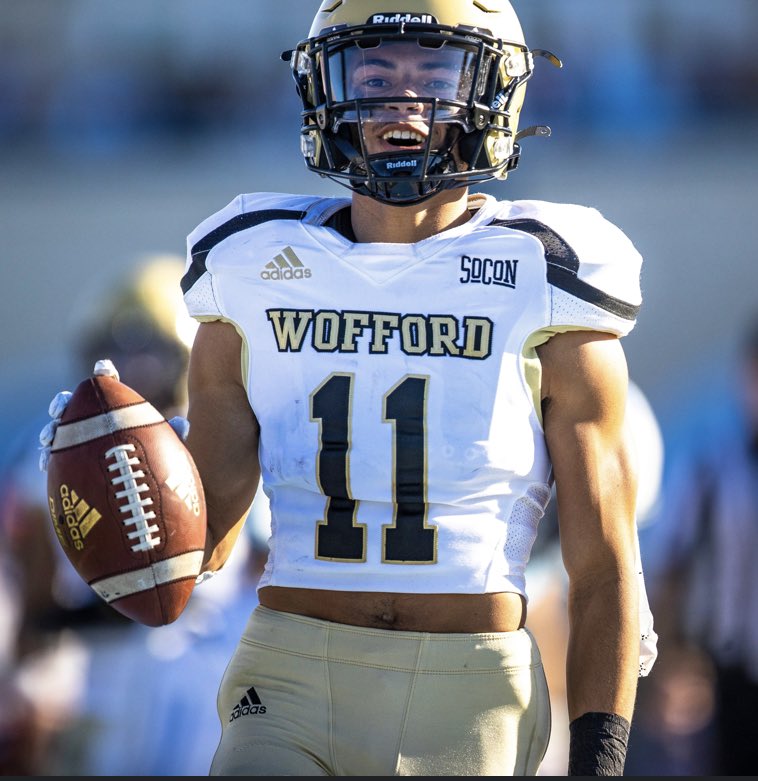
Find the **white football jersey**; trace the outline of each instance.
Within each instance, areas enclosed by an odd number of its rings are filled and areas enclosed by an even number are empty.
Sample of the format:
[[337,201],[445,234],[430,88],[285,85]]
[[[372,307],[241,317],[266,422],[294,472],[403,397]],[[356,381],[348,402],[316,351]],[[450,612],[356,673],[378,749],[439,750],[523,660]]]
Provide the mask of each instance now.
[[518,592],[526,597],[524,572],[551,489],[552,475],[541,424],[539,364],[534,347],[561,329],[593,329],[623,336],[633,328],[640,303],[641,258],[625,234],[592,208],[536,201],[498,201],[489,196],[471,195],[472,218],[465,224],[414,244],[353,243],[327,223],[350,199],[261,193],[243,195],[203,222],[188,237],[188,265],[182,285],[189,313],[200,321],[221,320],[233,323],[244,339],[247,395],[260,425],[260,464],[272,515],[270,555],[260,584],[336,590],[441,593]]

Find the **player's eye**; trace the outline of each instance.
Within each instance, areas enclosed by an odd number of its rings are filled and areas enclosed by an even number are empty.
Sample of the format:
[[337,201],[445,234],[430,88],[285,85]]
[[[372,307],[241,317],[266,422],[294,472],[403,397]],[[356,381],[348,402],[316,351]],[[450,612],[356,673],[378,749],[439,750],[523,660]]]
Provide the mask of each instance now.
[[442,79],[436,79],[426,82],[425,87],[430,94],[454,94],[457,90],[457,84],[453,81]]
[[365,79],[361,82],[361,86],[367,89],[372,89],[374,90],[383,89],[389,86],[389,82],[387,80],[380,77],[371,77]]

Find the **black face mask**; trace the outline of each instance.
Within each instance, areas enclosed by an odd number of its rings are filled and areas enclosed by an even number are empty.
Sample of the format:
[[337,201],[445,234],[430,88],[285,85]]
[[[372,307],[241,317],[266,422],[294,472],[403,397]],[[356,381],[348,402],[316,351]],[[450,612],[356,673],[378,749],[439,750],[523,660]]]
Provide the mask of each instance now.
[[[398,206],[417,204],[444,190],[505,178],[518,164],[520,154],[519,137],[550,134],[548,128],[540,126],[516,133],[521,89],[533,72],[533,55],[543,56],[560,68],[560,60],[545,50],[528,51],[522,44],[506,44],[479,29],[421,24],[369,24],[336,28],[299,43],[297,48],[281,56],[289,60],[302,104],[301,149],[308,169],[375,200]],[[399,138],[396,151],[385,146],[381,152],[372,151],[368,123],[408,125],[420,121],[425,142],[403,144]],[[440,142],[440,126],[456,131]],[[417,113],[403,108],[407,102],[424,106]],[[413,63],[413,67],[398,67],[397,63]]]

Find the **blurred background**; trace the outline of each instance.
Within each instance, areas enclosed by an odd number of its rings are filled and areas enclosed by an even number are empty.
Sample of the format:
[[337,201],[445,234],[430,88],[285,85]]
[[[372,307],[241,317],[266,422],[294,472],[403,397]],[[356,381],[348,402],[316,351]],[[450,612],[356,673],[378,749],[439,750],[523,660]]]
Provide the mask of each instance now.
[[[200,221],[244,191],[273,190],[345,195],[347,190],[307,172],[299,152],[299,103],[282,52],[307,35],[317,0],[279,0],[271,4],[246,0],[4,0],[0,8],[0,259],[4,298],[0,360],[0,465],[11,469],[23,453],[36,455],[36,437],[53,394],[83,379],[82,347],[110,290],[148,258],[185,255],[185,237]],[[520,167],[506,181],[481,188],[501,198],[531,198],[593,205],[628,234],[645,258],[642,281],[644,301],[637,327],[625,341],[631,376],[646,398],[659,425],[666,456],[664,469],[695,440],[704,413],[718,418],[733,395],[741,338],[758,309],[758,220],[755,216],[758,192],[758,4],[753,0],[700,4],[685,0],[514,0],[530,46],[554,51],[565,63],[561,71],[541,60],[528,89],[521,125],[548,124],[553,137],[524,139]],[[662,772],[694,772],[678,759]],[[657,442],[649,458],[660,458]]]

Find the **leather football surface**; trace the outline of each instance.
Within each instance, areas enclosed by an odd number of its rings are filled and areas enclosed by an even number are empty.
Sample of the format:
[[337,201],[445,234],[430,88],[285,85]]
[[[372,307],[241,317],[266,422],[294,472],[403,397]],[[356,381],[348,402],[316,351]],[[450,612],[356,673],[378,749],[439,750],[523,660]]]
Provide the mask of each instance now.
[[205,501],[199,474],[189,451],[163,415],[134,390],[113,377],[92,375],[77,386],[62,416],[52,443],[47,472],[48,499],[51,518],[57,538],[76,571],[104,601],[131,620],[150,626],[161,626],[175,621],[187,605],[202,563],[206,531]]

